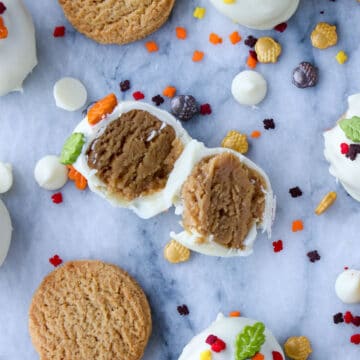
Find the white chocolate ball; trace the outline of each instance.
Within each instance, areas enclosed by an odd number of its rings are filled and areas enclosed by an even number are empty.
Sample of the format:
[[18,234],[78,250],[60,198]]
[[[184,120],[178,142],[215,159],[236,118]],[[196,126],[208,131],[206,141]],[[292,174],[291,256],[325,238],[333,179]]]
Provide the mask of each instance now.
[[0,193],[5,193],[10,190],[13,184],[13,179],[12,168],[11,164],[4,163],[0,162]]
[[351,270],[349,269],[340,274],[337,278],[335,285],[335,290],[337,295],[341,301],[347,304],[351,304],[360,303],[360,271],[356,270]]
[[231,89],[233,97],[241,104],[251,106],[259,104],[265,97],[267,93],[267,83],[263,76],[259,73],[255,71],[248,70],[239,73],[233,80]]
[[12,226],[10,216],[7,209],[2,201],[0,199],[0,230],[1,228],[0,235],[0,266],[2,265],[7,255],[10,246],[12,230]]
[[58,156],[49,155],[44,157],[38,161],[35,167],[34,174],[35,179],[39,186],[47,190],[57,190],[63,187],[66,183],[68,179],[68,170],[66,166],[60,163]]
[[86,102],[87,98],[87,91],[84,85],[78,80],[74,78],[68,77],[64,77],[56,82],[54,86],[53,92],[56,104],[58,107],[68,111],[74,111],[78,110],[84,106]]

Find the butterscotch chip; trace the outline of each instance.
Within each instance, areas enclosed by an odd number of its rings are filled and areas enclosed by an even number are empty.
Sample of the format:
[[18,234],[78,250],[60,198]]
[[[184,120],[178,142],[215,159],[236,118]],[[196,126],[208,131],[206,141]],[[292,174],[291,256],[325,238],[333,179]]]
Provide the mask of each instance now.
[[116,197],[130,201],[140,196],[150,195],[164,188],[166,184],[168,177],[183,149],[183,145],[177,137],[173,127],[164,123],[147,111],[133,110],[123,114],[107,126],[104,132],[91,143],[87,150],[88,166],[96,171],[96,176],[107,185],[109,192]]
[[311,35],[311,41],[313,46],[319,49],[325,49],[329,47],[333,46],[337,44],[338,38],[336,26],[323,22],[319,22],[313,31]]
[[156,31],[165,23],[169,16],[176,0],[76,0],[58,0],[61,5],[68,20],[78,31],[90,38],[100,43],[107,44],[123,44],[135,41],[143,38]]
[[185,262],[189,260],[190,256],[190,250],[178,242],[174,240],[172,240],[165,246],[164,251],[164,255],[165,259],[169,261],[171,263],[176,263]]
[[96,261],[85,260],[69,262],[49,274],[43,281],[33,297],[29,313],[29,329],[33,344],[39,354],[41,360],[87,360],[91,359],[112,360],[116,359],[127,360],[140,360],[152,331],[150,308],[145,295],[140,287],[127,273],[116,266]]
[[292,337],[288,339],[284,345],[284,349],[286,354],[290,359],[295,360],[307,360],[310,355],[312,352],[312,350],[310,342],[308,338],[304,336],[300,336],[298,337]]
[[255,47],[255,50],[257,55],[258,61],[262,63],[273,63],[277,62],[278,58],[280,55],[282,51],[281,45],[272,38],[270,37],[262,37],[257,40]]
[[182,191],[182,198],[184,203],[183,224],[186,231],[199,233],[204,238],[212,236],[214,241],[223,246],[236,249],[244,249],[244,241],[252,226],[262,220],[265,206],[265,196],[266,184],[264,179],[259,173],[240,162],[237,156],[229,152],[219,154],[205,158],[197,164],[183,186]]

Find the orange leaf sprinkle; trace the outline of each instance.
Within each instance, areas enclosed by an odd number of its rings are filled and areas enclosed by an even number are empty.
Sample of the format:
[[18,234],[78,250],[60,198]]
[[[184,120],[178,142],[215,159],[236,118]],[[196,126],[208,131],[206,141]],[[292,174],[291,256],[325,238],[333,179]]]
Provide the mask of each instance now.
[[88,121],[90,125],[95,125],[103,119],[104,117],[112,112],[118,103],[115,94],[111,93],[102,99],[97,102],[89,109],[88,114]]
[[176,34],[177,38],[181,40],[185,40],[187,37],[187,30],[185,28],[181,27],[176,27]]

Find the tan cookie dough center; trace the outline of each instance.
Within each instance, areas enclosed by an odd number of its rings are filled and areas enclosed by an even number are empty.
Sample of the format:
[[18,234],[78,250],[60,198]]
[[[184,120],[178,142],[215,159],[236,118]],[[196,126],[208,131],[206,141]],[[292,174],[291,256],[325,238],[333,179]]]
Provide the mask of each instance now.
[[189,231],[195,231],[204,237],[213,236],[213,240],[219,244],[230,248],[243,249],[244,241],[254,223],[262,220],[265,206],[265,194],[266,184],[265,180],[260,174],[241,163],[237,157],[233,154],[226,152],[221,154],[207,157],[196,166],[182,188],[182,195],[184,203],[183,222],[184,228]]
[[108,125],[103,133],[91,143],[87,151],[88,165],[91,169],[97,170],[96,176],[106,184],[110,192],[114,195],[129,201],[141,196],[149,195],[161,190],[165,187],[168,177],[183,149],[183,145],[177,137],[174,129],[146,111],[138,110],[133,110],[123,114],[119,118]]

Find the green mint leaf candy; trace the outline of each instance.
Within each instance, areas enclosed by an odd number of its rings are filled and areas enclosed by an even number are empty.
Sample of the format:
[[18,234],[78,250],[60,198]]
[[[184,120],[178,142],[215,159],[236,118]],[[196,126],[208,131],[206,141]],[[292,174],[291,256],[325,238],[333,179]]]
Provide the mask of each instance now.
[[360,117],[356,116],[355,116],[350,119],[345,119],[340,121],[339,124],[340,127],[344,132],[347,138],[355,142],[360,142]]
[[74,163],[77,159],[81,152],[84,144],[85,142],[85,138],[84,134],[80,133],[73,133],[66,141],[63,147],[60,158],[60,162],[65,165],[70,165]]
[[265,337],[264,333],[265,329],[265,325],[261,322],[257,322],[252,326],[246,326],[241,333],[239,333],[236,339],[235,346],[235,360],[246,360],[252,357],[261,350],[262,345],[265,343]]

